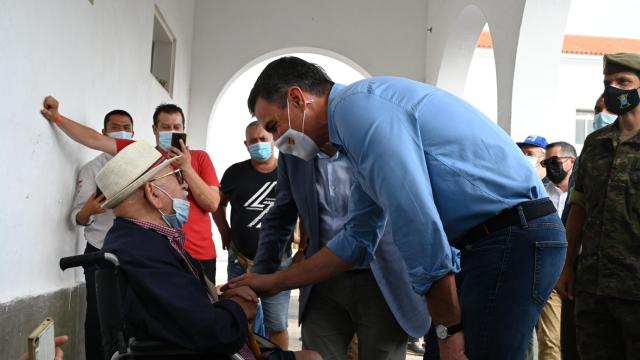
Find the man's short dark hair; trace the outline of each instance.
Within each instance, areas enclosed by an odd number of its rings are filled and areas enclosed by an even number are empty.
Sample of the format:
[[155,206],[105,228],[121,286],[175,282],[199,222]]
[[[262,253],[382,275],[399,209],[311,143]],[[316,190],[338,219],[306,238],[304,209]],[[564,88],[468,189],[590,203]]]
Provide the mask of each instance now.
[[577,153],[574,146],[566,142],[560,141],[556,142],[554,142],[547,145],[546,150],[549,150],[557,146],[560,146],[561,150],[562,156],[566,156],[577,157]]
[[131,126],[133,127],[133,121],[132,117],[127,111],[119,109],[115,109],[107,113],[104,118],[103,127],[105,130],[107,127],[107,125],[110,120],[111,116],[116,115],[125,116],[129,118],[131,122]]
[[178,106],[174,104],[168,104],[165,103],[158,105],[155,110],[153,116],[153,126],[157,126],[159,119],[159,115],[160,113],[164,113],[171,114],[180,113],[182,120],[183,128],[185,125],[185,117],[182,109]]
[[277,59],[268,64],[258,77],[251,91],[247,101],[249,110],[252,115],[255,115],[255,107],[258,99],[261,98],[269,102],[275,103],[281,108],[286,107],[287,91],[291,86],[298,86],[304,91],[315,95],[322,96],[327,94],[334,83],[320,66],[296,57],[289,56]]

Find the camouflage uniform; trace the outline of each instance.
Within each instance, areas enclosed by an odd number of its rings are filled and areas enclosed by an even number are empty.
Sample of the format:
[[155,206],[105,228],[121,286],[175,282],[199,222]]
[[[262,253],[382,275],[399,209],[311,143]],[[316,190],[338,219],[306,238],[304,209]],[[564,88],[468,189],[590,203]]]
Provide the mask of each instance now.
[[640,355],[640,134],[620,143],[618,121],[587,136],[581,156],[574,189],[571,196],[571,203],[583,205],[587,213],[582,235],[582,253],[579,260],[576,276],[576,328],[581,359],[630,359]]

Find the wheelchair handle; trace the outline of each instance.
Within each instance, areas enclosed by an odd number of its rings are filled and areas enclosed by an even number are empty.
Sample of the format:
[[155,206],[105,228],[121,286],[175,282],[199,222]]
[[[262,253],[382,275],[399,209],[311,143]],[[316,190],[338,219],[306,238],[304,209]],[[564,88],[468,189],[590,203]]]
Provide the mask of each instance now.
[[114,266],[119,266],[119,262],[117,258],[114,254],[106,252],[97,252],[94,253],[64,257],[60,259],[59,264],[60,267],[63,271],[70,268],[87,265],[98,264],[106,262],[111,264]]

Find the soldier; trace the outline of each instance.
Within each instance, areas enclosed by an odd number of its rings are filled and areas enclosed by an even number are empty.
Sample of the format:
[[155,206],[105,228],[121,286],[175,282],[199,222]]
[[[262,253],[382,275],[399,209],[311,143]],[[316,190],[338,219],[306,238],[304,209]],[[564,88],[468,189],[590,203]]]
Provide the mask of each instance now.
[[[572,205],[567,222],[567,236],[569,243],[566,261],[557,288],[561,295],[575,300],[576,329],[579,354],[583,360],[596,359],[635,359],[640,351],[640,267],[640,150],[640,97],[638,91],[640,84],[640,54],[621,53],[604,56],[604,101],[609,112],[619,116],[615,122],[592,133],[586,138],[570,200]],[[574,274],[574,263],[580,244],[583,249]]]

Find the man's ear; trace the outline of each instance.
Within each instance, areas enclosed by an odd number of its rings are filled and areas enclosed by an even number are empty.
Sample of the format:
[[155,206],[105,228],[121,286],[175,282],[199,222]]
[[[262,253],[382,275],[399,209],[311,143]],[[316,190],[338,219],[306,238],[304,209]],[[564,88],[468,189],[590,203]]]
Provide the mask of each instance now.
[[160,191],[156,188],[149,182],[148,182],[144,184],[144,193],[145,197],[151,206],[157,209],[159,209],[162,207],[162,203],[160,199]]
[[248,147],[248,145],[246,139],[244,142],[245,147],[249,148]]
[[101,133],[106,136],[107,136],[107,134],[106,129],[103,128]]
[[152,125],[152,130],[154,135],[158,135],[158,130],[156,125]]
[[288,92],[288,96],[290,104],[296,105],[297,107],[302,108],[304,107],[304,96],[301,88],[297,86],[293,86],[289,88]]

